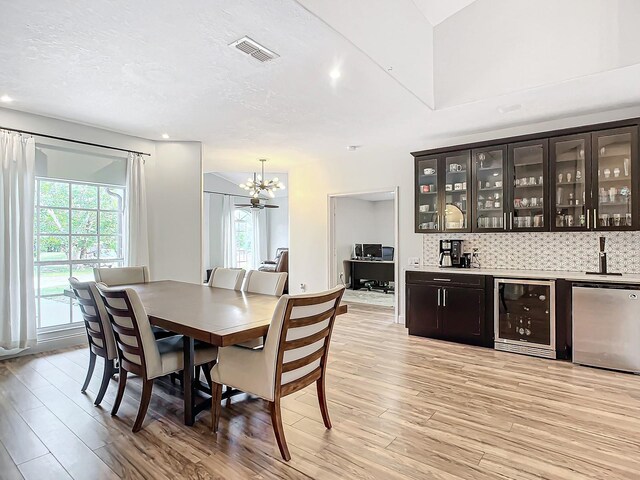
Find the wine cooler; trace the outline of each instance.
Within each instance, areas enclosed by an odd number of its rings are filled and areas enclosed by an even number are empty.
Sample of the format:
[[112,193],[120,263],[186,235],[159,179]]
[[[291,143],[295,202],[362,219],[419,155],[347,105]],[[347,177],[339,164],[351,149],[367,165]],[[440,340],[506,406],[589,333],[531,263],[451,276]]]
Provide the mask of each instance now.
[[546,281],[511,279],[495,279],[495,303],[494,307],[495,331],[495,350],[506,351],[547,358],[556,358],[555,317],[555,281]]

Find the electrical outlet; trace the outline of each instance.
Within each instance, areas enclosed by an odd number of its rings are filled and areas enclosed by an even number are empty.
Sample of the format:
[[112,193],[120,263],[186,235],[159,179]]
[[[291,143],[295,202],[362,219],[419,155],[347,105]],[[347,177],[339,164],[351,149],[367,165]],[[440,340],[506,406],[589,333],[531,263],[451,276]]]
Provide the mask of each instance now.
[[300,283],[300,289],[302,292],[306,292],[306,284],[304,283]]
[[419,266],[420,264],[420,258],[418,257],[409,257],[408,260],[408,265],[411,266]]

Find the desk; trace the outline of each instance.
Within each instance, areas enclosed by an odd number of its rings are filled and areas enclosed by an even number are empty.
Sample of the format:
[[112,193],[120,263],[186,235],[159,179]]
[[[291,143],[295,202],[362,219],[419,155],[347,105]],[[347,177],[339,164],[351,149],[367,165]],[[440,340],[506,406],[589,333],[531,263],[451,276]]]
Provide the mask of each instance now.
[[[172,281],[160,281],[143,284],[122,285],[122,288],[131,288],[137,292],[147,313],[151,324],[179,334],[183,335],[184,375],[184,385],[192,388],[184,388],[184,424],[193,425],[196,414],[211,406],[210,399],[197,405],[194,400],[196,387],[194,380],[194,341],[199,340],[220,347],[227,346],[263,337],[267,334],[278,297],[211,287],[204,285]],[[337,314],[347,313],[347,309],[345,305],[341,305]]]
[[394,282],[394,276],[395,262],[391,261],[381,261],[359,260],[349,259],[351,260],[344,260],[345,264],[349,264],[351,288],[355,290],[359,289],[361,280],[374,280],[382,282]]

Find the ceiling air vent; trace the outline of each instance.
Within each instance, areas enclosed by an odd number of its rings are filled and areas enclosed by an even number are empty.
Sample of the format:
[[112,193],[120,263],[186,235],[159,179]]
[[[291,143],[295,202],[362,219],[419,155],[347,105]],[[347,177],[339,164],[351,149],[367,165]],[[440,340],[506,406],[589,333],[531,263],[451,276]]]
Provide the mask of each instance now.
[[248,37],[246,36],[230,44],[229,46],[234,47],[246,54],[251,56],[261,62],[266,62],[279,57],[276,53],[264,47]]

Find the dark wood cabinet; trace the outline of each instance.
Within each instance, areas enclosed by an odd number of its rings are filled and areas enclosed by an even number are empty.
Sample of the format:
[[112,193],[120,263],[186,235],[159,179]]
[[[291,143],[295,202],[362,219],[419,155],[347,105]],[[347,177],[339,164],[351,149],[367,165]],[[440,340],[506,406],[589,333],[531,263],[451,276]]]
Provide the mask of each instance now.
[[442,328],[442,337],[457,342],[478,345],[482,344],[482,326],[485,309],[484,300],[484,290],[471,288],[453,287],[442,287],[442,303],[441,312],[443,317]]
[[606,231],[639,230],[640,210],[640,164],[638,149],[638,133],[640,118],[622,121],[441,148],[413,153],[416,168],[415,233],[527,231]]
[[441,292],[440,287],[424,285],[411,285],[407,287],[406,299],[407,307],[407,326],[410,334],[419,336],[437,338],[440,332],[439,315],[439,300]]
[[469,150],[465,150],[443,155],[416,158],[416,185],[415,198],[416,220],[416,233],[437,232],[471,232],[470,222],[471,204],[470,200],[471,182],[471,154]]
[[493,347],[492,327],[487,328],[487,323],[491,323],[490,309],[486,309],[487,289],[487,277],[479,275],[449,274],[451,273],[435,274],[424,272],[407,272],[406,303],[407,326],[410,334],[420,336],[488,347]]

